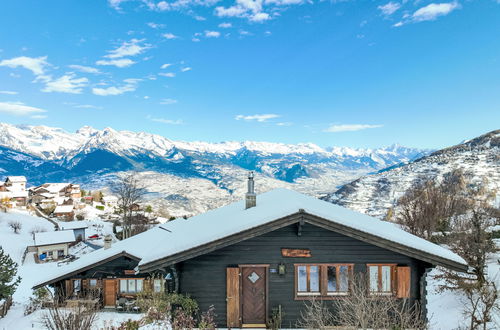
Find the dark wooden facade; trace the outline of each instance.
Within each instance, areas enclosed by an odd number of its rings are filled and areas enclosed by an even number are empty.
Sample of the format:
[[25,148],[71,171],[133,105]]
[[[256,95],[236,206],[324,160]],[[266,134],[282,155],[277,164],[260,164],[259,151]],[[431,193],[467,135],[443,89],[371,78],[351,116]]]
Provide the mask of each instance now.
[[[182,262],[177,265],[181,293],[189,294],[197,300],[202,310],[206,310],[211,305],[215,305],[217,316],[217,322],[220,327],[225,327],[227,323],[227,268],[249,265],[268,265],[267,280],[267,316],[271,314],[272,310],[280,305],[285,315],[283,322],[283,327],[294,327],[304,306],[305,300],[295,298],[295,264],[324,263],[347,263],[354,264],[354,273],[366,272],[367,264],[393,264],[410,267],[410,300],[421,300],[421,278],[429,264],[407,256],[328,230],[306,223],[301,227],[301,236],[297,235],[297,225],[293,224],[273,231],[214,251]],[[294,258],[282,257],[281,248],[309,249],[312,255],[307,258]],[[285,267],[285,275],[278,274],[278,267],[282,263]],[[241,292],[239,297],[240,303],[244,303],[244,298]],[[240,316],[243,320],[243,309],[240,309]]]

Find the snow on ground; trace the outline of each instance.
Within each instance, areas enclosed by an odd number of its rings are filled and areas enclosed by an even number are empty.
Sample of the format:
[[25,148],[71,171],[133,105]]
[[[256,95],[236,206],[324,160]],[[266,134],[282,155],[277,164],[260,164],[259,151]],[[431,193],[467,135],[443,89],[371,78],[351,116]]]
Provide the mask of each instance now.
[[[440,274],[439,268],[435,268],[428,274],[427,281],[428,315],[430,322],[431,330],[442,330],[455,329],[470,323],[463,314],[467,301],[464,295],[459,292],[446,291],[438,292],[438,286],[443,284],[443,281],[434,279],[434,276]],[[488,278],[495,281],[498,287],[500,287],[500,265],[498,261],[500,258],[500,253],[490,255],[488,259]],[[500,324],[500,315],[494,314],[495,323]],[[500,239],[496,239],[495,242],[498,248],[500,248]]]

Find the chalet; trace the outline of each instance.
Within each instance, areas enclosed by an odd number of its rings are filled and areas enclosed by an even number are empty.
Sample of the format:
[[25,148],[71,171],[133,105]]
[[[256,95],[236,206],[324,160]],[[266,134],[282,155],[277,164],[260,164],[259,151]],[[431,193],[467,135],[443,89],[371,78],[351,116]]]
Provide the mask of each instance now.
[[26,189],[26,185],[27,179],[23,176],[8,176],[5,181],[0,187],[0,199],[4,200],[5,199],[9,201],[9,207],[13,207],[26,206],[27,202],[28,195],[28,191]]
[[79,241],[85,241],[86,239],[86,230],[88,226],[86,221],[71,221],[69,222],[61,223],[60,222],[59,227],[61,231],[72,231],[76,240]]
[[51,232],[43,232],[35,233],[33,238],[34,242],[33,248],[34,247],[39,261],[49,260],[47,261],[56,260],[68,255],[68,251],[70,244],[75,243],[75,237],[72,231],[55,231]]
[[283,324],[294,328],[306,301],[311,298],[324,300],[339,299],[348,295],[353,274],[367,274],[370,293],[375,299],[380,296],[392,296],[425,305],[426,275],[431,268],[438,265],[457,271],[468,271],[468,266],[463,259],[449,250],[401,230],[398,226],[318,199],[285,189],[277,189],[257,196],[253,189],[253,176],[248,181],[249,190],[244,200],[186,219],[177,219],[157,226],[145,232],[86,255],[40,280],[35,288],[47,285],[53,286],[60,297],[77,297],[85,288],[98,287],[102,291],[101,306],[114,307],[125,299],[132,299],[147,287],[188,294],[196,300],[203,311],[215,305],[217,315],[216,322],[221,327],[264,327],[273,309],[280,305],[285,314]]
[[36,205],[42,201],[47,199],[56,201],[57,204],[61,204],[68,200],[78,200],[81,198],[81,194],[80,185],[68,183],[46,183],[39,186],[35,187],[30,190],[31,195],[31,199]]
[[72,205],[58,205],[53,212],[54,216],[65,221],[73,221],[74,219],[74,206]]

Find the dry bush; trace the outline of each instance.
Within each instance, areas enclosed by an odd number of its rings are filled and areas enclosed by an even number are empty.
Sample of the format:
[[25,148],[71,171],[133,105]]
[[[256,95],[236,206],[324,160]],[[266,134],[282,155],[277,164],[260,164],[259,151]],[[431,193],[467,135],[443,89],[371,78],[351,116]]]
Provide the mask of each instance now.
[[29,233],[33,236],[36,233],[46,232],[46,229],[44,227],[38,226],[36,226],[32,228]]
[[353,279],[351,285],[349,295],[340,297],[335,300],[327,302],[313,299],[307,303],[305,309],[301,314],[301,319],[297,325],[304,328],[311,329],[322,329],[334,326],[340,327],[342,329],[427,329],[427,324],[423,317],[418,303],[412,303],[407,299],[401,299],[391,296],[376,296],[370,295],[368,288],[368,277],[364,274],[357,274]]
[[91,330],[97,318],[97,314],[98,310],[96,306],[93,306],[80,304],[76,307],[72,308],[63,308],[56,305],[48,308],[46,313],[42,317],[41,323],[46,329],[53,330]]
[[14,233],[18,234],[20,231],[22,227],[22,226],[21,222],[16,220],[15,222],[14,220],[9,222],[9,226],[13,231]]

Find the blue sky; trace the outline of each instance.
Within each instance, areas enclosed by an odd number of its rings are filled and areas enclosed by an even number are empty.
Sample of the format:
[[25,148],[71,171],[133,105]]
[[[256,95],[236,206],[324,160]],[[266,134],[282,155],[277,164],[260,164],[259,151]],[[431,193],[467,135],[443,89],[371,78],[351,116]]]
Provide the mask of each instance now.
[[444,147],[500,127],[500,2],[495,0],[443,2],[435,1],[364,1],[246,0],[228,1],[206,0],[138,0],[82,1],[67,0],[37,1],[3,1],[0,12],[0,122],[54,126],[73,131],[84,125],[155,133],[177,140],[252,140],[290,143],[311,142],[324,146],[376,147],[396,143],[411,146],[430,148]]

